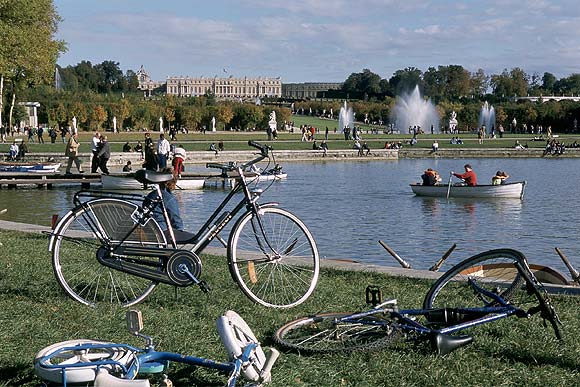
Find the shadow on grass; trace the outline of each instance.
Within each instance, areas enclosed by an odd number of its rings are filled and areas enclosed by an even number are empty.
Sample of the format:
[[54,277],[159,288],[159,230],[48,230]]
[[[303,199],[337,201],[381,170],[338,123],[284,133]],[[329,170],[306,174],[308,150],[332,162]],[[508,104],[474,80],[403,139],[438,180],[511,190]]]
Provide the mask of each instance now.
[[501,353],[501,357],[509,359],[513,361],[528,365],[539,366],[545,365],[546,366],[553,366],[562,369],[567,369],[573,372],[577,372],[580,367],[580,362],[572,359],[569,357],[560,357],[539,353],[542,349],[541,346],[537,346],[535,351],[530,351],[526,349],[509,349]]
[[4,385],[9,386],[17,386],[33,382],[36,378],[33,373],[32,368],[32,359],[30,364],[20,364],[16,366],[0,366],[0,386]]

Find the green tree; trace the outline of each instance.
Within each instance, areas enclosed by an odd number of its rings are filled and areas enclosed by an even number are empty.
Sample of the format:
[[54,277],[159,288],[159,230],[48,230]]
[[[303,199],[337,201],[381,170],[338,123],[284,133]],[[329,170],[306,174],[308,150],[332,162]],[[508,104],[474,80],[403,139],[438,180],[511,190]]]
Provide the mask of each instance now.
[[557,81],[557,80],[556,76],[551,73],[547,72],[545,72],[542,78],[542,86],[543,94],[546,95],[552,95],[554,92],[554,87]]
[[479,98],[483,97],[487,92],[490,85],[490,78],[485,73],[483,69],[478,69],[476,72],[471,74],[470,83],[470,87],[471,93],[474,97]]
[[[0,2],[0,112],[3,110],[4,81],[10,82],[12,95],[11,111],[13,111],[17,93],[23,88],[28,86],[52,81],[58,55],[65,50],[64,42],[54,39],[60,19],[51,0],[5,0]],[[9,116],[10,126],[13,119]],[[0,123],[2,118],[0,113]]]
[[402,70],[397,70],[394,74],[389,80],[391,88],[396,95],[402,95],[400,94],[411,92],[417,85],[422,89],[423,85],[422,78],[422,71],[414,67],[409,67]]
[[107,119],[107,113],[104,108],[100,105],[95,105],[91,111],[90,115],[89,120],[91,124],[96,130],[100,130],[102,126],[102,125]]

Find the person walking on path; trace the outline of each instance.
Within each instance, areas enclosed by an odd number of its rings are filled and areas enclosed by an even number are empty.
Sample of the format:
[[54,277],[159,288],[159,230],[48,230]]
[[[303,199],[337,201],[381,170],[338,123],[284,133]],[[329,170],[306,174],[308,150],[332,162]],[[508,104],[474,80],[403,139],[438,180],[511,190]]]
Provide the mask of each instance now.
[[65,153],[68,158],[68,162],[66,170],[66,174],[71,174],[71,169],[73,161],[79,173],[85,172],[82,170],[81,163],[78,156],[78,149],[81,143],[78,141],[78,137],[77,133],[73,133],[70,137],[66,146]]
[[169,141],[165,139],[164,135],[165,134],[161,133],[158,140],[157,144],[157,148],[158,168],[161,170],[166,168],[167,164],[167,159],[168,159],[171,147]]
[[[93,157],[92,156],[91,165],[91,173],[96,173],[99,166],[99,161],[97,155],[99,152],[101,144],[101,136],[99,132],[97,131],[94,135],[91,141],[91,149]],[[72,133],[75,133],[74,129]]]
[[98,166],[105,175],[109,175],[109,171],[107,167],[107,163],[110,157],[110,147],[107,136],[103,136],[101,139],[101,143],[100,148],[96,156],[98,161]]

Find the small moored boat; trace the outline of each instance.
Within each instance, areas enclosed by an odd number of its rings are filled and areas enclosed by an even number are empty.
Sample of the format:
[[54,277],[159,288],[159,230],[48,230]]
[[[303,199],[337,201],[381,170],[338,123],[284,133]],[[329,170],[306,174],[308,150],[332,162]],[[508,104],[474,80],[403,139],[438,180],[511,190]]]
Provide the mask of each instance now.
[[[151,186],[146,187],[145,185],[135,179],[133,173],[128,173],[126,174],[118,174],[102,175],[101,178],[102,188],[106,190],[135,190],[150,189]],[[176,189],[181,190],[201,189],[204,185],[204,179],[190,179],[185,178],[177,180]]]
[[50,162],[34,162],[30,163],[22,162],[0,162],[0,172],[20,172],[43,173],[53,173],[57,171],[61,165],[60,163]]
[[431,186],[416,184],[411,184],[412,191],[418,196],[435,197],[470,198],[514,198],[523,199],[525,189],[526,181],[522,181],[495,185],[479,185],[475,186],[438,184]]

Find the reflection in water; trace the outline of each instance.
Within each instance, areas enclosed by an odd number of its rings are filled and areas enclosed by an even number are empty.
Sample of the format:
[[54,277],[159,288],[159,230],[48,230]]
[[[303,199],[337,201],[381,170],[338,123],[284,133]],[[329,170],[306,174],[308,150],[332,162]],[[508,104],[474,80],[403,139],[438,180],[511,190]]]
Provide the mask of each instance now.
[[[386,265],[397,265],[378,243],[381,238],[415,268],[427,268],[455,243],[457,247],[449,259],[450,263],[489,249],[501,247],[515,248],[528,256],[532,261],[562,267],[553,248],[557,246],[562,248],[570,258],[580,257],[579,231],[577,226],[580,222],[580,202],[573,200],[580,189],[580,179],[571,179],[577,172],[577,160],[509,159],[487,159],[469,160],[447,159],[420,159],[395,161],[308,163],[286,163],[283,168],[288,172],[288,180],[274,183],[263,195],[261,202],[274,201],[298,215],[311,230],[316,240],[322,257],[339,257]],[[453,170],[467,162],[471,163],[482,180],[500,170],[507,170],[513,180],[528,180],[524,201],[510,199],[490,200],[423,198],[414,196],[408,184],[419,180],[421,173],[429,167],[444,171]],[[40,190],[34,189],[4,190],[0,191],[0,209],[8,208],[2,219],[49,225],[53,213],[64,214],[70,209],[75,189]],[[177,191],[186,229],[193,230],[199,228],[228,192],[221,190]]]

